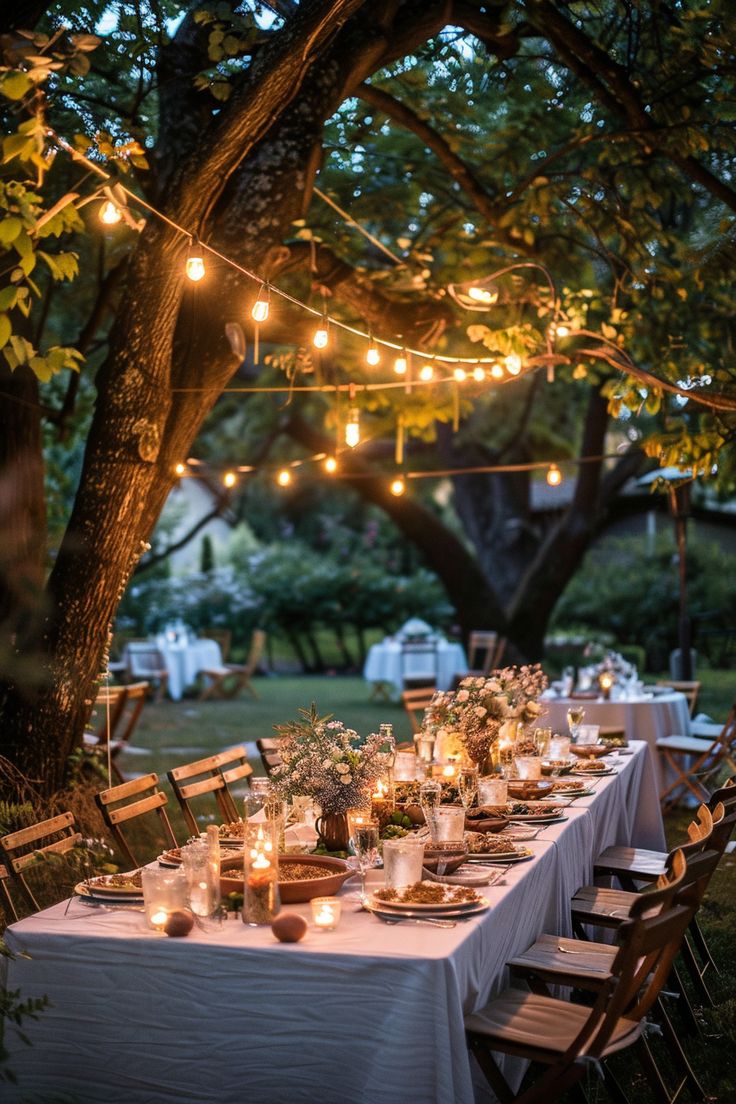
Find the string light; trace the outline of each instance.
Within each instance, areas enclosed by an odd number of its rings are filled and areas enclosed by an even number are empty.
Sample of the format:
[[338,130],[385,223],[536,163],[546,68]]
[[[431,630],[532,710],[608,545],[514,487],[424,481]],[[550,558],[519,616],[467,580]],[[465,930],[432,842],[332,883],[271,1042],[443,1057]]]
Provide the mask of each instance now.
[[366,362],[369,366],[374,367],[378,365],[380,361],[380,352],[371,334],[369,340],[369,344],[367,349],[365,358]]
[[459,367],[454,369],[453,373],[453,377],[456,381],[461,382],[465,381],[467,378],[467,373],[465,369]]
[[474,285],[467,289],[467,295],[471,300],[484,306],[491,306],[497,303],[499,296],[498,286],[492,285],[486,288]]
[[551,463],[547,471],[546,480],[549,486],[556,487],[562,483],[563,478],[562,473],[558,466],[555,463]]
[[187,470],[185,464],[180,462],[175,465],[174,471],[177,476],[183,476]]
[[237,482],[237,474],[233,471],[228,471],[223,474],[222,481],[225,487],[229,489],[233,488]]
[[480,366],[476,366],[472,372],[472,376],[474,380],[478,382],[482,382],[485,378],[485,370]]
[[405,493],[406,487],[404,479],[400,477],[396,477],[391,481],[389,488],[391,494],[396,497],[400,497]]
[[322,349],[326,348],[329,342],[329,326],[327,316],[323,314],[322,318],[318,327],[315,331],[312,339],[314,347],[318,349]]
[[408,364],[406,353],[404,351],[394,360],[394,371],[396,375],[406,375]]
[[254,321],[259,324],[264,322],[269,318],[270,304],[270,289],[268,284],[262,284],[257,298],[251,310],[251,315]]
[[490,373],[493,379],[502,379],[504,375],[504,369],[500,363],[496,362],[491,366]]
[[510,375],[516,376],[521,372],[522,366],[522,362],[520,356],[517,354],[510,354],[505,359],[505,366]]
[[206,270],[201,247],[199,242],[196,236],[192,238],[185,267],[186,276],[193,282],[197,282],[203,278]]
[[569,336],[570,330],[568,326],[564,324],[554,325],[554,323],[552,327],[553,335],[563,338]]
[[345,442],[348,447],[355,448],[360,442],[361,437],[360,428],[360,411],[358,407],[351,407],[348,411],[347,420],[345,426]]
[[112,200],[108,199],[101,205],[99,212],[99,217],[102,223],[106,225],[114,225],[121,221],[122,216],[119,208]]
[[276,476],[276,481],[280,487],[288,487],[292,482],[292,473],[287,469],[281,469]]
[[433,379],[434,375],[434,369],[433,365],[429,363],[426,363],[421,366],[419,373],[419,378],[424,381],[429,381]]
[[325,471],[329,474],[333,474],[337,471],[338,467],[337,459],[333,456],[328,456],[324,461],[323,467]]

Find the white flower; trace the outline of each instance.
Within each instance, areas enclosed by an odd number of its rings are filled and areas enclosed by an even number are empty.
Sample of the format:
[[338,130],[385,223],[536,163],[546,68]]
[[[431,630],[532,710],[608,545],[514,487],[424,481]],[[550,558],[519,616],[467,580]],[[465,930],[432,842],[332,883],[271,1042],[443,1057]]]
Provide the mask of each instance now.
[[338,773],[343,774],[343,775],[350,772],[349,764],[342,762],[336,764],[335,769]]
[[468,700],[470,695],[468,690],[460,690],[457,694],[457,702],[464,702]]
[[353,780],[352,775],[341,775],[340,780],[342,784],[346,785],[350,784]]
[[484,717],[487,713],[487,709],[482,706],[476,706],[474,711],[476,716],[480,718]]
[[328,758],[322,761],[322,767],[324,770],[328,770],[332,768],[332,759]]

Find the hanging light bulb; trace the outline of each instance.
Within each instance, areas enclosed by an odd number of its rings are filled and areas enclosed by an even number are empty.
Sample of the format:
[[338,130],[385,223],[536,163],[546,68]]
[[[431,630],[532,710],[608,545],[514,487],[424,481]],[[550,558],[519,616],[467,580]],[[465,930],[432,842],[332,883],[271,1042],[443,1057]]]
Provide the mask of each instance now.
[[201,245],[196,237],[192,237],[186,262],[185,269],[186,276],[193,282],[197,282],[203,278],[206,272]]
[[319,349],[323,349],[328,346],[329,339],[328,318],[324,314],[319,324],[313,335],[312,341],[315,348]]
[[499,295],[498,287],[494,284],[486,286],[473,285],[467,288],[466,293],[467,297],[476,303],[486,306],[492,306],[498,301]]
[[233,471],[226,471],[223,476],[222,481],[225,487],[229,489],[233,488],[237,482],[237,474]]
[[400,477],[396,477],[392,481],[389,486],[390,493],[396,497],[400,497],[405,493],[406,487],[404,479]]
[[501,364],[495,361],[491,366],[490,373],[493,379],[502,379],[504,375],[504,370]]
[[360,442],[360,410],[356,407],[351,407],[348,411],[347,420],[345,426],[345,444],[351,448],[355,448]]
[[478,382],[482,382],[485,378],[485,371],[482,366],[478,365],[479,366],[474,367],[472,374],[474,380]]
[[291,472],[287,469],[281,469],[277,475],[276,480],[279,486],[286,487],[290,485],[292,481],[292,477]]
[[516,376],[521,372],[522,364],[521,358],[516,354],[510,354],[505,359],[505,366],[510,375]]
[[549,486],[556,487],[560,485],[563,479],[562,473],[558,466],[553,463],[548,468],[546,476],[546,480]]
[[365,358],[368,365],[374,367],[378,365],[380,361],[380,352],[372,336],[370,336]]
[[550,328],[552,332],[552,336],[555,336],[563,338],[569,336],[570,330],[566,324],[555,324],[553,323]]
[[398,375],[406,375],[408,364],[406,353],[402,351],[400,355],[395,358],[394,365],[394,372]]
[[453,372],[453,376],[456,381],[461,382],[465,381],[467,377],[467,373],[466,370],[460,367],[456,367]]
[[324,469],[327,473],[332,474],[336,472],[338,468],[338,464],[337,459],[333,456],[327,456],[324,462]]
[[251,310],[251,316],[256,323],[263,323],[268,319],[270,306],[270,290],[268,284],[262,284],[258,296]]
[[419,370],[419,378],[424,381],[429,381],[433,379],[434,375],[434,366],[430,363],[424,363]]
[[185,463],[180,462],[175,465],[174,471],[176,475],[180,477],[184,475],[187,469]]
[[113,225],[118,223],[122,216],[119,208],[112,200],[108,199],[101,205],[99,212],[99,217],[102,223],[106,225]]

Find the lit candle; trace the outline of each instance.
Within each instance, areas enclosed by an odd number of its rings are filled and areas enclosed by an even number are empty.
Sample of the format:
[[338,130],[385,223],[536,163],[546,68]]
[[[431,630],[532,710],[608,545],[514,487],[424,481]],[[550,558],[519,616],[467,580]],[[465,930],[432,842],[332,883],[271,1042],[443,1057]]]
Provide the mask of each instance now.
[[150,923],[158,930],[163,930],[168,918],[168,913],[164,908],[158,907],[150,914]]
[[457,766],[453,763],[449,763],[444,766],[442,773],[442,777],[447,781],[455,779],[457,772]]
[[339,900],[333,897],[318,897],[311,900],[312,915],[313,921],[316,928],[323,930],[333,930],[337,925],[340,919],[341,911],[341,904]]
[[599,677],[599,685],[605,700],[610,699],[611,690],[615,681],[614,675],[609,672],[603,671]]

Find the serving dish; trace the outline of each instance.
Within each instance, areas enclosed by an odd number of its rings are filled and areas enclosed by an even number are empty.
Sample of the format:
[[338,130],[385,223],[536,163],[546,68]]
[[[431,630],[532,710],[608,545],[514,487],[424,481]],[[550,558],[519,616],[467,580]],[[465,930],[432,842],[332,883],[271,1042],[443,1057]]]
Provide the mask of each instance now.
[[579,758],[599,758],[610,753],[611,747],[604,743],[599,743],[595,744],[590,744],[572,745],[570,749],[573,754]]
[[[306,902],[317,896],[332,896],[355,871],[344,860],[324,855],[288,855],[280,854],[279,859],[279,891],[282,904],[289,904]],[[243,856],[224,858],[221,863],[221,891],[225,896],[230,892],[243,892]],[[294,879],[288,877],[290,866],[294,874],[297,866],[304,868],[311,867],[314,871],[313,876]]]
[[508,781],[508,793],[510,797],[521,800],[538,799],[543,797],[551,793],[554,787],[553,781],[530,779],[517,779]]

